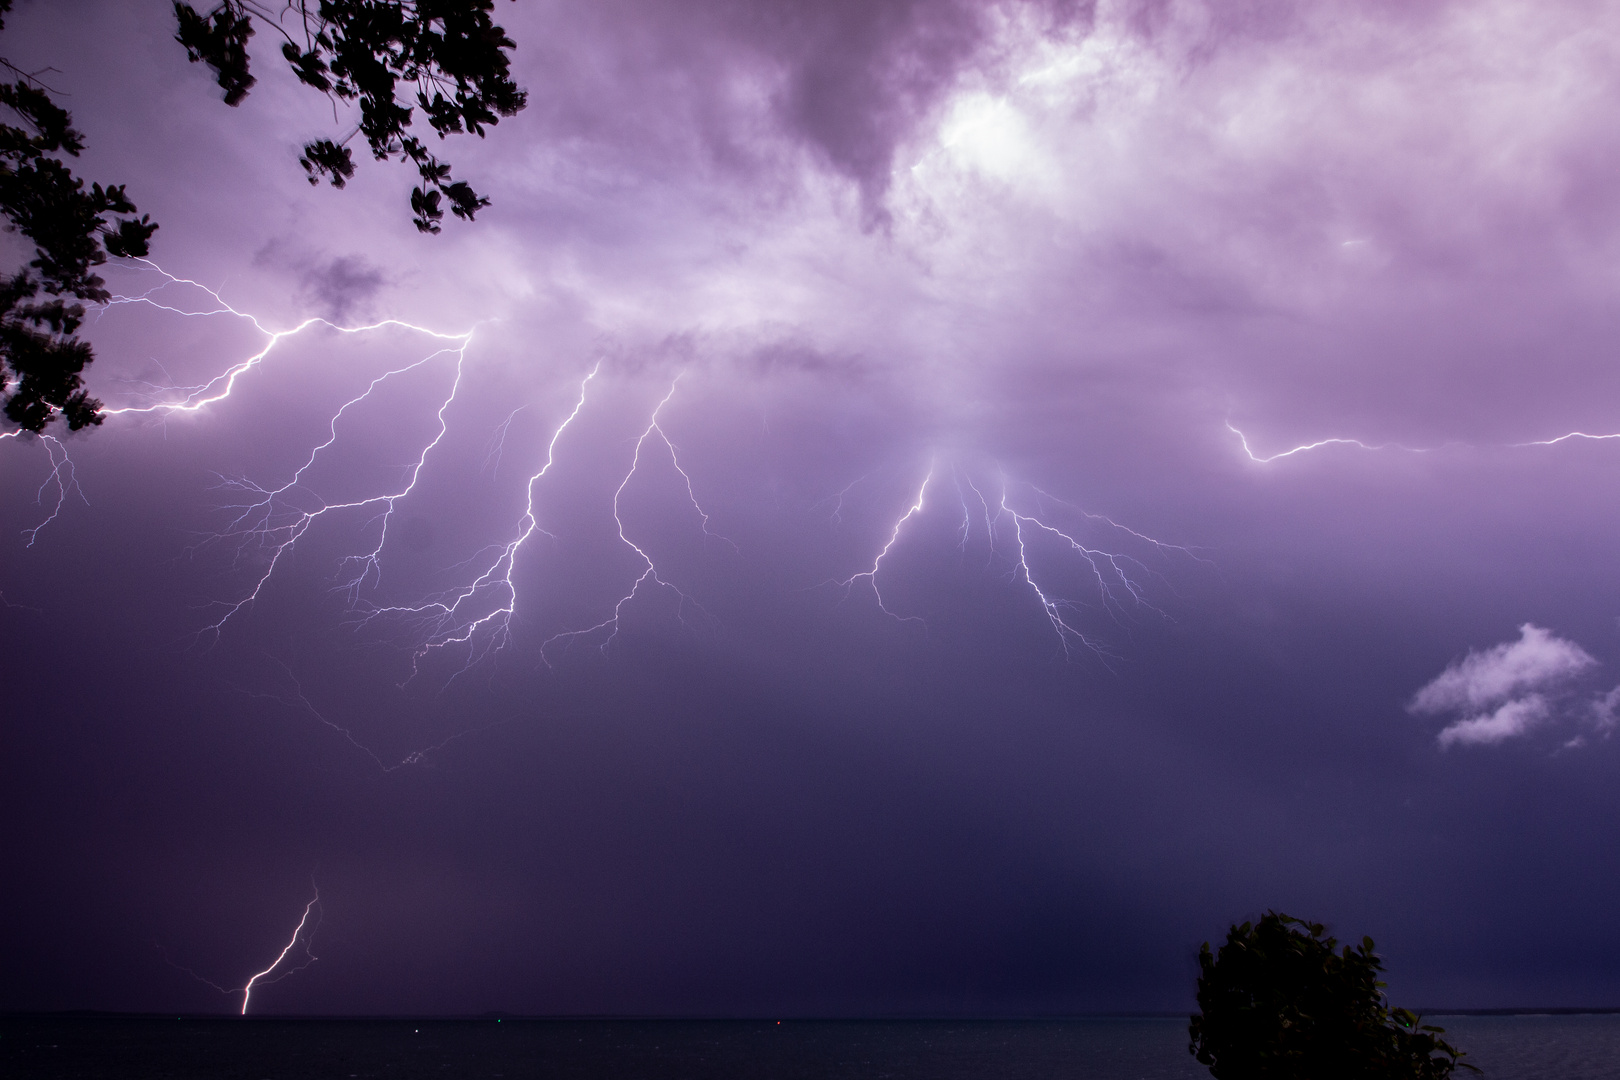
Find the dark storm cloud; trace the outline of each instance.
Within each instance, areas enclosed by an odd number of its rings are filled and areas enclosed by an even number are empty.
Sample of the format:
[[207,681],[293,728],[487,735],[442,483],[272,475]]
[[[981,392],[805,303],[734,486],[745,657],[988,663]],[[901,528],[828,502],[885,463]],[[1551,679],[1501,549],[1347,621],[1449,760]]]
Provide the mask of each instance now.
[[321,258],[306,252],[301,253],[285,242],[272,241],[254,256],[254,263],[286,271],[298,281],[300,299],[312,309],[333,322],[343,324],[362,319],[371,313],[372,301],[389,280],[384,270],[360,255],[345,255]]
[[[1185,1007],[1196,943],[1271,905],[1380,939],[1401,1001],[1442,1005],[1615,1004],[1615,757],[1608,675],[1615,661],[1614,442],[1515,443],[1615,430],[1616,17],[1604,4],[1100,3],[532,3],[505,6],[531,108],[444,153],[493,203],[474,224],[418,237],[404,210],[410,177],[369,161],[343,193],[305,185],[296,147],[335,130],[330,109],[261,57],[254,95],[230,111],[172,43],[165,5],[22,4],[3,41],[13,61],[54,65],[89,141],[86,173],[120,181],[163,225],[155,258],[278,332],[316,314],[472,332],[464,363],[421,333],[308,331],[281,341],[228,399],[192,412],[123,417],[66,442],[86,496],[0,562],[7,663],[7,860],[27,888],[7,893],[6,1007],[208,1008],[221,1000],[157,954],[224,982],[259,969],[320,883],[322,962],[254,999],[284,1011],[1017,1011]],[[119,304],[98,315],[92,387],[114,406],[150,403],[157,383],[198,386],[270,340],[247,319]],[[1406,706],[1461,657],[1500,657],[1527,624],[1596,666],[1417,718]],[[276,538],[230,530],[244,499],[287,483],[277,514],[394,490],[425,461],[369,577],[354,577],[381,535],[377,505],[322,516],[214,641],[205,628],[252,590]],[[534,509],[540,529],[512,563],[513,617],[483,653],[398,608],[428,609],[477,580]],[[47,444],[0,441],[8,535],[50,513]],[[1442,753],[1435,734],[1541,692],[1546,727]],[[134,297],[162,283],[154,270],[109,268],[112,287]],[[659,567],[612,628],[591,636],[645,571],[640,550]],[[1072,602],[1056,609],[1092,646],[1059,633],[1033,582]],[[152,295],[185,311],[218,307],[193,286]]]

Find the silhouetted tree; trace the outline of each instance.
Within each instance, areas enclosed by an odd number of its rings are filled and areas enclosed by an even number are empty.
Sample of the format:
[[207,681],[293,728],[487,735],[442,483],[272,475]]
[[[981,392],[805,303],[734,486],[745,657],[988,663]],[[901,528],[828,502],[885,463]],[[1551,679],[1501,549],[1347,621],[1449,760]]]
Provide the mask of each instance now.
[[[92,271],[110,255],[138,257],[147,254],[150,237],[157,227],[145,216],[135,219],[136,208],[120,185],[84,184],[62,159],[76,157],[83,148],[82,135],[72,127],[72,116],[54,103],[42,81],[1,59],[0,63],[16,80],[0,83],[0,102],[16,121],[0,124],[0,212],[10,223],[9,228],[34,243],[34,257],[24,268],[0,279],[0,394],[7,418],[23,430],[39,433],[58,415],[74,430],[101,423],[100,404],[83,390],[81,371],[94,358],[90,346],[75,336],[86,312],[82,302],[100,303],[109,298],[102,279]],[[0,30],[13,1],[0,0]]]
[[422,182],[410,195],[414,222],[422,232],[438,233],[447,200],[451,214],[470,221],[488,202],[463,181],[452,180],[450,166],[438,160],[421,140],[408,132],[418,107],[440,138],[465,131],[477,135],[525,107],[526,95],[510,78],[508,52],[516,45],[492,19],[494,0],[288,0],[280,4],[251,0],[224,0],[204,15],[179,0],[173,6],[180,25],[177,38],[193,62],[202,61],[214,69],[227,105],[239,105],[254,84],[247,45],[254,32],[253,15],[271,24],[284,40],[280,51],[303,83],[338,101],[360,104],[359,123],[341,140],[322,139],[305,144],[301,161],[313,185],[323,176],[340,189],[356,170],[348,141],[361,134],[376,160],[398,158],[415,164]]
[[[510,80],[508,53],[516,45],[492,19],[494,0],[224,0],[205,13],[176,1],[177,39],[191,60],[213,68],[227,104],[239,105],[254,84],[247,47],[256,17],[268,21],[285,40],[280,50],[301,81],[337,101],[359,104],[360,122],[341,140],[322,139],[305,144],[301,162],[313,185],[323,176],[340,189],[356,170],[347,142],[361,134],[375,158],[409,160],[422,180],[410,197],[414,223],[423,232],[438,233],[446,210],[468,221],[489,201],[452,174],[409,129],[419,108],[440,139],[461,131],[478,135],[524,107],[527,95]],[[0,280],[0,397],[6,417],[20,430],[40,433],[59,416],[72,431],[102,422],[101,405],[84,391],[82,371],[94,358],[90,345],[76,336],[85,314],[84,303],[103,303],[110,297],[94,269],[110,256],[145,257],[156,224],[137,214],[122,185],[84,184],[63,159],[78,156],[84,139],[40,79],[0,59],[16,81],[0,82],[0,103],[16,121],[0,125],[0,212],[13,230],[34,243],[34,258],[21,270]],[[0,0],[0,30],[14,1]]]
[[1389,1008],[1378,977],[1383,967],[1370,938],[1340,951],[1322,926],[1270,911],[1256,923],[1231,927],[1225,944],[1215,954],[1205,942],[1199,956],[1198,1002],[1201,1012],[1191,1018],[1189,1049],[1217,1080],[1440,1080],[1460,1068],[1477,1071],[1459,1060],[1463,1053],[1441,1038],[1444,1029],[1423,1024],[1409,1010]]

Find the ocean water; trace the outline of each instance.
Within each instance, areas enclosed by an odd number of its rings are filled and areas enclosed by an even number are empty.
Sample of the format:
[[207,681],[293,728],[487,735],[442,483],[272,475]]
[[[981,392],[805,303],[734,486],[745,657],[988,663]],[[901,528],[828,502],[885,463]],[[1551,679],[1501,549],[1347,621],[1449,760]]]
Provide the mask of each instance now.
[[[0,1017],[0,1076],[10,1080],[145,1080],[332,1080],[481,1078],[555,1080],[683,1080],[751,1078],[779,1080],[1191,1080],[1209,1075],[1186,1052],[1186,1019],[1090,1019],[1011,1021],[723,1021],[472,1019],[468,1020],[209,1018]],[[1620,1076],[1620,1015],[1434,1017],[1492,1080],[1606,1080]]]

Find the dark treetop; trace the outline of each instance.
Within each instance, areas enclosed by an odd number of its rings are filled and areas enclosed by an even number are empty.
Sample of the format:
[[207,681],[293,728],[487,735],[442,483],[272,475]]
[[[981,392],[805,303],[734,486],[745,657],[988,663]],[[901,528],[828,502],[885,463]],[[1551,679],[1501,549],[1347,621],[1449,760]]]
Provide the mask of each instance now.
[[[422,232],[438,233],[445,209],[468,221],[488,202],[407,132],[419,107],[441,139],[458,131],[478,134],[524,107],[526,95],[509,77],[510,37],[490,18],[494,0],[421,0],[414,2],[339,0],[288,3],[279,9],[245,0],[227,0],[205,14],[177,2],[178,38],[191,60],[209,63],[229,105],[239,105],[253,85],[247,47],[256,15],[270,22],[284,38],[282,52],[301,81],[337,100],[360,103],[360,123],[340,141],[324,139],[305,144],[301,162],[313,184],[323,175],[340,188],[356,169],[346,142],[361,133],[377,160],[399,157],[415,163],[422,182],[410,195],[414,222]],[[0,125],[0,214],[36,247],[29,266],[0,281],[0,396],[7,418],[20,430],[40,433],[59,415],[72,431],[102,422],[101,404],[86,393],[81,372],[94,359],[91,345],[75,336],[85,314],[82,302],[103,303],[109,296],[94,268],[111,256],[144,257],[156,225],[137,212],[122,186],[85,185],[63,161],[83,149],[82,137],[39,79],[0,61],[18,80],[0,84],[0,100],[17,122]],[[0,0],[0,28],[12,1]]]
[[1233,926],[1217,954],[1205,943],[1201,950],[1197,997],[1201,1012],[1191,1018],[1189,1051],[1219,1080],[1374,1080],[1436,1080],[1453,1075],[1462,1053],[1441,1038],[1442,1029],[1422,1024],[1413,1012],[1388,1007],[1378,976],[1383,966],[1369,937],[1336,953],[1336,940],[1324,935],[1324,927],[1270,911],[1257,922]]
[[[100,423],[100,404],[85,393],[80,372],[94,358],[90,346],[74,336],[86,312],[81,301],[99,303],[108,299],[103,280],[92,271],[109,256],[145,256],[155,226],[147,217],[133,218],[136,209],[120,186],[85,185],[62,159],[79,155],[84,143],[68,112],[57,106],[40,80],[0,60],[17,79],[0,84],[0,104],[9,109],[14,123],[0,123],[0,211],[15,230],[34,244],[34,258],[18,272],[0,279],[0,393],[7,418],[22,429],[39,433],[59,414],[72,430]],[[12,1],[0,0],[0,29]]]
[[516,45],[492,19],[493,0],[319,0],[291,0],[274,13],[272,6],[247,0],[225,0],[205,15],[182,1],[174,4],[179,23],[178,39],[192,61],[203,61],[213,68],[227,104],[239,105],[253,85],[246,42],[254,35],[253,14],[271,23],[284,39],[280,50],[302,82],[340,101],[360,103],[360,123],[340,141],[322,139],[305,144],[301,161],[313,185],[322,175],[341,188],[356,170],[347,141],[362,134],[376,160],[399,158],[415,164],[422,182],[410,196],[415,225],[423,232],[439,232],[446,199],[452,214],[469,221],[488,202],[465,182],[452,180],[450,166],[436,158],[419,138],[407,132],[419,107],[440,139],[461,131],[476,134],[523,109],[527,95],[510,79],[508,51]]

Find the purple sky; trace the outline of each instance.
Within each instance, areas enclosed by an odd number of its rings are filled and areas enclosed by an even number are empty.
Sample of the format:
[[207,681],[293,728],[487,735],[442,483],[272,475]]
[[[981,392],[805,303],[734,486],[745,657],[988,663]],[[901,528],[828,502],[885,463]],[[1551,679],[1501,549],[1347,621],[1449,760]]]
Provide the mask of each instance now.
[[[1620,433],[1620,12],[1595,2],[928,2],[917,0],[528,0],[499,6],[530,108],[445,154],[494,205],[430,238],[409,225],[407,171],[366,161],[346,192],[305,184],[297,147],[346,129],[324,100],[296,85],[260,32],[254,93],[233,111],[175,43],[166,2],[23,1],[0,39],[4,56],[49,75],[89,141],[80,172],[120,183],[160,223],[151,266],[112,266],[90,386],[118,416],[74,438],[0,440],[4,866],[0,1008],[231,1010],[245,982],[277,956],[317,886],[319,925],[290,955],[319,962],[253,992],[254,1011],[847,1014],[1188,1008],[1198,943],[1271,906],[1379,941],[1397,1003],[1419,1006],[1619,1006],[1620,793],[1615,460]],[[50,466],[67,452],[77,484],[59,501]],[[209,381],[261,353],[229,388]]]

